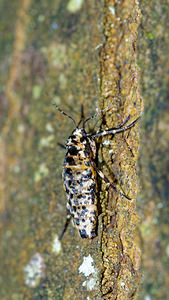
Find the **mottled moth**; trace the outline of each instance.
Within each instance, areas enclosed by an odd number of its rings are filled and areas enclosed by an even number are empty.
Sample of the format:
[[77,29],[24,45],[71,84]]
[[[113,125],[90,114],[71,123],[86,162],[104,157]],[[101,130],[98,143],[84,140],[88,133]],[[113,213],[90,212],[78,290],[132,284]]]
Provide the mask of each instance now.
[[94,134],[86,134],[85,127],[86,122],[95,117],[95,115],[83,121],[83,125],[81,129],[79,126],[81,122],[77,125],[73,118],[59,108],[57,108],[60,112],[70,118],[74,122],[75,128],[71,135],[69,137],[66,142],[66,151],[63,166],[63,178],[67,199],[67,216],[65,225],[59,239],[61,239],[71,219],[72,219],[75,226],[78,230],[81,237],[91,239],[95,237],[97,233],[97,219],[98,215],[97,202],[97,174],[112,188],[118,193],[128,199],[131,199],[116,189],[116,188],[108,179],[97,167],[95,162],[96,158],[96,148],[95,139],[98,137],[108,135],[113,135],[124,131],[134,126],[138,119],[138,118],[127,126],[123,127],[126,124],[130,117],[129,115],[126,120],[118,126],[107,130],[98,132]]

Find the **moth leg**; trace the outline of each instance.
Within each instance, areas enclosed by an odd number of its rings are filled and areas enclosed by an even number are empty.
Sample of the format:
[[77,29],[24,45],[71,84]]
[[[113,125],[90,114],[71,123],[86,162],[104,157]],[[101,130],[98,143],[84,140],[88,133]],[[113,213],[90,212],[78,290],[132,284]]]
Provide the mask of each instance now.
[[66,231],[71,219],[70,208],[69,210],[69,205],[67,205],[67,212],[66,221],[64,226],[62,232],[59,237],[59,240],[61,240],[63,236]]
[[103,172],[98,169],[93,161],[90,162],[90,163],[95,170],[98,174],[106,183],[107,184],[112,188],[120,195],[124,197],[129,200],[131,200],[131,198],[130,198],[119,191],[117,190],[115,186],[111,183],[110,182],[108,178],[103,174]]
[[66,149],[65,145],[63,145],[63,144],[58,142],[57,145],[64,149]]
[[89,137],[94,139],[95,138],[100,137],[98,136],[103,136],[111,134],[115,135],[114,134],[122,132],[129,129],[130,128],[134,126],[137,121],[138,121],[140,117],[139,117],[134,121],[130,124],[129,125],[122,128],[121,128],[123,123],[125,123],[128,121],[126,121],[129,117],[122,123],[122,124],[118,125],[121,126],[116,128],[106,130],[101,132],[95,133],[97,134],[88,135],[86,136],[90,136]]
[[[121,123],[121,124],[114,128],[111,129],[116,129],[120,128],[125,125],[130,118],[130,114],[126,119],[126,120]],[[132,157],[134,157],[134,156],[133,152],[128,143],[125,137],[123,137],[129,150],[131,153]],[[129,134],[128,135],[129,137]]]
[[120,128],[127,123],[130,118],[130,115],[128,115],[128,117],[120,124],[116,127],[114,127],[108,130],[114,129],[116,129]]

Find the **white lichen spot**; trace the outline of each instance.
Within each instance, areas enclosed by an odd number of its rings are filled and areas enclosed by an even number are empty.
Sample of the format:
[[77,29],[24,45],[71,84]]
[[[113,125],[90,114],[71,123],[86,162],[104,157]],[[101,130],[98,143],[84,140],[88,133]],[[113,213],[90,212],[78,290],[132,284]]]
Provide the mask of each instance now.
[[95,274],[96,272],[96,271],[93,265],[92,266],[93,262],[93,259],[90,254],[88,256],[83,258],[83,263],[80,265],[79,269],[79,273],[83,273],[84,275],[84,276],[88,277],[91,274]]
[[115,151],[112,149],[111,149],[109,150],[109,154],[111,154]]
[[88,280],[83,282],[82,286],[86,287],[87,291],[91,291],[95,288],[97,280],[95,279],[97,278],[92,277]]
[[57,104],[55,105],[60,105],[61,103],[61,98],[59,96],[55,96],[53,99],[53,103]]
[[125,288],[125,282],[121,281],[120,285],[121,285],[122,288]]
[[48,147],[49,145],[48,139],[46,137],[42,137],[39,144],[40,144],[40,147]]
[[161,207],[162,209],[164,205],[163,204],[163,203],[158,203],[157,206],[157,208],[161,209]]
[[110,140],[104,140],[103,143],[103,145],[110,145]]
[[65,89],[67,85],[67,80],[66,76],[62,73],[60,73],[58,80],[59,84],[61,89]]
[[95,288],[97,281],[97,270],[94,268],[93,263],[93,259],[89,253],[89,256],[83,258],[83,262],[79,268],[79,273],[83,273],[88,279],[83,282],[82,286],[85,287],[89,291],[93,290]]
[[52,242],[52,249],[51,247],[52,252],[56,254],[56,255],[60,253],[61,251],[61,242],[59,240],[57,235],[56,234]]
[[40,22],[44,22],[45,20],[45,16],[43,15],[39,15],[38,18],[39,23]]
[[39,285],[40,281],[40,279],[45,277],[45,266],[44,259],[40,253],[36,253],[31,259],[29,263],[24,267],[24,270],[25,284],[29,287],[33,288]]
[[19,133],[23,133],[25,129],[25,126],[24,125],[20,123],[17,128],[17,129]]
[[153,224],[158,224],[159,221],[157,217],[153,218]]
[[43,47],[41,50],[46,57],[48,61],[49,65],[50,66],[58,69],[58,70],[63,68],[63,67],[67,62],[67,52],[66,45],[64,44],[54,43],[54,42],[47,47]]
[[100,48],[101,46],[102,48],[102,44],[98,44],[94,49],[96,50]]
[[54,139],[54,135],[50,135],[47,137],[42,137],[39,144],[41,148],[45,147],[49,147],[51,143]]
[[75,13],[79,10],[80,10],[84,1],[85,0],[69,0],[67,7],[67,10],[71,12],[71,13]]
[[45,127],[45,128],[48,132],[52,133],[54,130],[51,124],[52,123],[47,123]]
[[13,169],[14,173],[18,174],[20,171],[21,170],[19,165],[15,165]]
[[144,298],[144,300],[151,300],[151,299],[150,295],[146,295]]
[[41,180],[42,178],[47,176],[49,172],[49,170],[46,165],[47,164],[43,163],[39,166],[39,168],[35,173],[34,177],[34,181],[37,182]]
[[108,7],[109,11],[113,14],[111,15],[115,15],[115,8],[111,6]]

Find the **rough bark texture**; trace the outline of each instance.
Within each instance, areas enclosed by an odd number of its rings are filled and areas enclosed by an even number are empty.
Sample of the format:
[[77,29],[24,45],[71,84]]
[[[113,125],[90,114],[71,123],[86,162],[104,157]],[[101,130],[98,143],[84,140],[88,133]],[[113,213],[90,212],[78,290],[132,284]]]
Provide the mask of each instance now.
[[[138,124],[130,131],[116,136],[113,140],[109,137],[102,141],[102,156],[104,164],[104,172],[109,174],[109,178],[116,179],[118,183],[118,189],[123,189],[121,190],[133,200],[129,201],[123,197],[112,191],[104,192],[101,201],[103,216],[102,220],[103,224],[101,241],[102,249],[103,270],[101,282],[102,299],[135,299],[138,288],[140,276],[139,270],[140,264],[140,253],[138,232],[136,228],[139,219],[136,210],[136,200],[138,192],[138,182],[137,169],[139,133]],[[122,122],[129,115],[131,115],[131,121],[141,114],[142,106],[139,91],[138,68],[136,62],[136,51],[137,33],[141,15],[137,1],[126,1],[121,3],[117,1],[105,1],[104,27],[105,45],[102,51],[101,60],[101,94],[104,100],[104,104],[107,105],[112,102],[112,108],[111,113],[106,114],[105,120],[108,127],[114,126]]]
[[[0,113],[1,136],[0,141],[0,174],[1,254],[0,299],[6,300],[23,299],[136,299],[140,280],[140,233],[137,229],[139,220],[136,208],[136,200],[139,188],[137,167],[139,138],[139,122],[130,130],[114,137],[109,136],[98,140],[98,166],[118,189],[131,198],[131,201],[119,195],[100,181],[98,237],[93,240],[81,240],[73,226],[69,226],[61,243],[57,239],[64,225],[66,214],[66,202],[61,177],[64,149],[58,145],[64,144],[73,129],[73,123],[58,112],[51,104],[54,102],[66,111],[78,122],[80,115],[81,105],[83,103],[86,117],[94,113],[97,106],[100,110],[108,107],[100,121],[91,121],[89,130],[104,129],[119,125],[130,114],[130,122],[136,119],[144,109],[140,95],[139,79],[136,52],[139,26],[142,17],[138,1],[81,1],[65,0],[47,1],[16,0],[9,3],[1,0],[1,27],[3,35],[0,52],[1,70]],[[146,49],[148,40],[150,49],[156,36],[149,31],[147,36],[141,37],[139,62],[143,72],[144,92],[150,90],[146,97],[147,104],[150,96],[157,99],[157,95],[166,95],[166,78],[163,82],[163,65],[167,71],[166,54],[159,52],[159,64],[148,55],[144,57],[142,49]],[[146,148],[144,141],[144,149],[149,149],[141,152],[143,158],[140,162],[144,187],[148,192],[140,197],[140,209],[150,222],[146,221],[141,225],[142,240],[148,245],[157,240],[144,231],[148,223],[148,230],[155,228],[151,211],[143,208],[143,197],[151,198],[156,182],[148,180],[156,175],[149,166],[151,147]],[[152,260],[150,250],[144,246],[145,255],[144,259],[145,275],[152,288],[144,284],[140,294],[141,300],[148,293],[156,299],[165,298],[168,279],[164,265],[160,263],[160,270],[165,282],[163,292],[157,291],[149,278]],[[153,87],[160,75],[158,94],[154,95],[151,87],[152,77],[147,77],[148,71],[146,58],[155,66],[159,67]],[[158,128],[164,135],[158,149],[166,149],[164,144],[167,115],[162,111],[165,117]],[[149,9],[144,7],[143,14],[144,28],[139,31],[146,33],[147,20],[151,14]],[[157,111],[152,101],[151,115],[146,108],[145,128],[150,123],[149,118]],[[164,235],[167,229],[163,222],[157,223],[162,225],[157,231],[153,230],[156,238],[160,232]],[[150,202],[152,209],[158,208],[160,195]],[[144,132],[146,137],[155,141],[155,131]],[[165,21],[165,17],[158,33],[159,42]],[[160,164],[153,163],[158,174],[160,170]],[[158,194],[164,190],[161,183],[158,187]],[[162,181],[166,188],[165,170]],[[156,265],[161,254],[158,249]],[[167,32],[163,41],[167,41]]]

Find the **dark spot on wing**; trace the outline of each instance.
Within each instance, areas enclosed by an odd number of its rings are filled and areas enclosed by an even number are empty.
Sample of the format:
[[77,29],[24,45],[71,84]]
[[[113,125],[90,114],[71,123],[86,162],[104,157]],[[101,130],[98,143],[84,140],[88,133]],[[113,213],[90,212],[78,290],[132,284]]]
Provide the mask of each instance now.
[[71,199],[73,198],[73,194],[71,192],[69,195],[70,200]]
[[86,197],[86,195],[83,195],[81,194],[77,196],[78,199],[82,199],[81,198],[85,199]]
[[82,136],[80,139],[80,142],[83,143],[86,139],[86,138]]
[[96,203],[95,202],[95,195],[96,197],[95,192],[93,192],[91,193],[92,199],[92,204]]
[[89,238],[89,237],[86,232],[86,230],[79,230],[80,236],[83,238]]
[[66,168],[65,170],[64,168],[64,174],[63,172],[64,177],[64,181],[67,182],[70,178],[72,181],[73,177],[72,172],[69,172],[70,168]]
[[96,184],[94,183],[92,183],[89,188],[89,192],[90,191],[94,193],[96,193]]
[[91,178],[92,174],[92,172],[89,168],[89,170],[87,170],[87,174],[83,175],[82,173],[81,179],[82,181],[86,181]]
[[76,199],[74,199],[74,203],[76,206],[79,205],[79,201]]
[[88,211],[88,209],[84,209],[79,213],[77,213],[79,217],[84,217]]
[[78,219],[74,219],[75,224],[78,226],[79,226],[80,222],[80,220]]
[[74,188],[74,187],[71,186],[71,190],[74,194],[78,194],[79,192],[79,190]]
[[67,154],[68,153],[71,155],[77,156],[77,155],[79,151],[77,148],[78,147],[72,146],[68,149],[68,150]]
[[72,170],[70,168],[66,168],[64,171],[64,174],[67,175],[72,175]]
[[76,140],[72,140],[72,144],[77,145],[78,145],[78,142]]
[[76,206],[72,206],[71,210],[72,212],[76,212]]
[[67,163],[70,165],[75,165],[75,161],[74,161],[73,157],[67,156],[65,160],[66,160],[66,164]]

